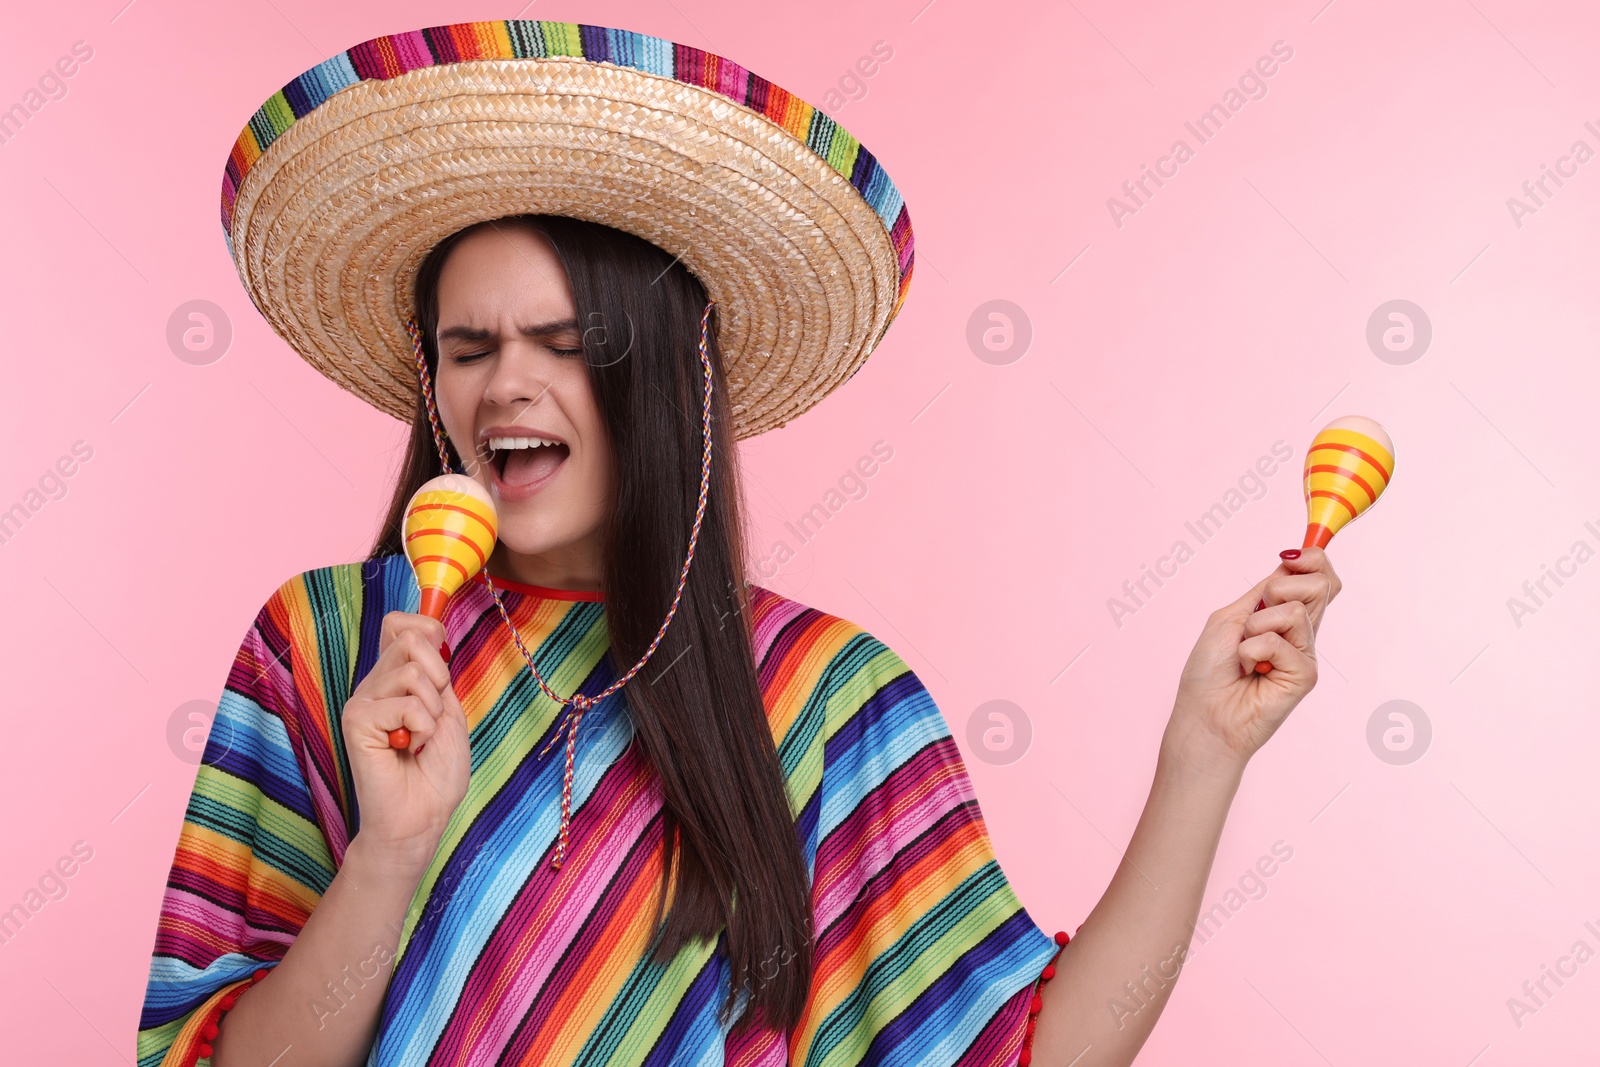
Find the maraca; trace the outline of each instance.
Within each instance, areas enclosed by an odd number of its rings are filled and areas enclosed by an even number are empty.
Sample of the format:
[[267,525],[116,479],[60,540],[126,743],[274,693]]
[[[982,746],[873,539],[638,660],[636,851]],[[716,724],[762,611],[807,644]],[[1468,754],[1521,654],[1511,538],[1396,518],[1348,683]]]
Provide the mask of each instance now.
[[[1392,439],[1375,420],[1359,416],[1345,416],[1328,423],[1314,438],[1307,453],[1304,470],[1304,493],[1307,504],[1308,522],[1302,547],[1326,547],[1339,530],[1369,509],[1387,487],[1395,469]],[[1254,669],[1259,673],[1271,671],[1271,663],[1261,660]],[[1263,599],[1256,610],[1266,607]]]
[[[404,523],[404,546],[421,590],[419,613],[441,620],[450,597],[482,569],[497,540],[497,511],[487,491],[476,481],[463,474],[445,474],[423,484],[408,502]],[[388,732],[391,748],[407,749],[411,741],[411,732],[404,725]]]

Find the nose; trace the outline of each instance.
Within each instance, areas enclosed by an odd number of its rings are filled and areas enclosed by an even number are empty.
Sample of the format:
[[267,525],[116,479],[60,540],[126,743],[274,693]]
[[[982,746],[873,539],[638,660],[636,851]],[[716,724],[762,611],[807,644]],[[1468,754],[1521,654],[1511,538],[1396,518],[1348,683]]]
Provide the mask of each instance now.
[[493,373],[486,387],[485,399],[494,405],[518,410],[539,402],[550,389],[551,378],[547,364],[536,346],[525,343],[513,342],[504,346],[495,362]]

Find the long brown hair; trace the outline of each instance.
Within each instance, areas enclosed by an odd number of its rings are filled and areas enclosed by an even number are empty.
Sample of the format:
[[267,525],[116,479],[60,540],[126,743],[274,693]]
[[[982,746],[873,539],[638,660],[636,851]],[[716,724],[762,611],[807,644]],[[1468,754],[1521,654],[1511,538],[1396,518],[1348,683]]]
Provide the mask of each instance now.
[[[793,1029],[803,1012],[812,971],[810,885],[754,664],[745,573],[745,531],[728,392],[716,339],[714,307],[706,339],[713,367],[712,458],[707,505],[699,541],[677,613],[645,671],[623,690],[638,742],[660,779],[664,800],[662,838],[666,859],[655,915],[655,959],[664,965],[692,938],[714,939],[724,925],[732,981],[720,1015],[726,1023],[740,989],[749,985],[753,996],[737,1024]],[[642,238],[598,223],[552,215],[523,215],[477,224],[447,237],[431,250],[416,276],[415,306],[429,372],[437,374],[438,280],[450,251],[464,235],[484,225],[522,225],[548,237],[565,269],[580,323],[625,324],[623,330],[585,328],[582,339],[589,379],[613,447],[615,496],[605,523],[602,585],[613,669],[627,669],[645,652],[672,600],[698,498],[703,376],[697,349],[707,296],[701,282],[674,257]],[[416,488],[439,472],[436,448],[419,391],[407,453],[373,557],[402,552],[402,512]],[[669,884],[676,876],[671,909],[662,923]]]

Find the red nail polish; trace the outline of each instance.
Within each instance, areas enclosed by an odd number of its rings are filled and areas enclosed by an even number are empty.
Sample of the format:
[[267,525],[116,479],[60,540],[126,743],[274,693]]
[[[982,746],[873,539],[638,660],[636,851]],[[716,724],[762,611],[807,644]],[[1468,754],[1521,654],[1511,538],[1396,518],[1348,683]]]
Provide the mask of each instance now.
[[416,749],[415,755],[419,755],[424,750],[426,746],[426,741]]
[[439,651],[445,663],[448,664],[451,662],[451,651],[447,642],[441,644]]
[[1301,549],[1290,549],[1280,552],[1280,559],[1290,560],[1298,558],[1301,554]]
[[1259,611],[1263,609],[1267,606],[1263,598],[1258,601],[1255,610]]

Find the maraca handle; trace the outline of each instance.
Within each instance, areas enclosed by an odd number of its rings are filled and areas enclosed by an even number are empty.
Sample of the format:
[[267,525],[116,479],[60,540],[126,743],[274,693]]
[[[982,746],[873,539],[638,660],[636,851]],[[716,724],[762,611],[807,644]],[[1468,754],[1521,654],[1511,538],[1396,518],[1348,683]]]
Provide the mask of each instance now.
[[[1325,548],[1332,538],[1333,534],[1320,524],[1309,524],[1301,548],[1318,547]],[[1259,674],[1268,673],[1272,668],[1270,661],[1258,661],[1255,667],[1255,672]],[[1263,597],[1258,603],[1255,610],[1261,610],[1265,608],[1266,604]]]
[[[411,733],[406,727],[402,726],[389,731],[388,736],[390,747],[394,749],[405,749],[409,747],[411,740]],[[439,651],[446,664],[450,663],[451,657],[448,641],[441,644]],[[439,608],[442,615],[442,603]]]
[[[1268,673],[1272,668],[1272,664],[1268,661],[1258,661],[1254,669],[1256,673],[1261,674]],[[1259,600],[1255,610],[1259,611],[1265,608],[1266,604],[1264,598]],[[393,744],[393,733],[391,733],[391,744]]]
[[[411,731],[403,726],[395,726],[389,733],[389,749],[411,749]],[[439,614],[445,614],[445,604],[448,598],[444,598],[429,603],[430,608],[437,609],[438,615],[431,611],[421,611],[427,616],[437,618]],[[446,663],[450,662],[450,641],[446,641],[438,647],[438,653]]]

